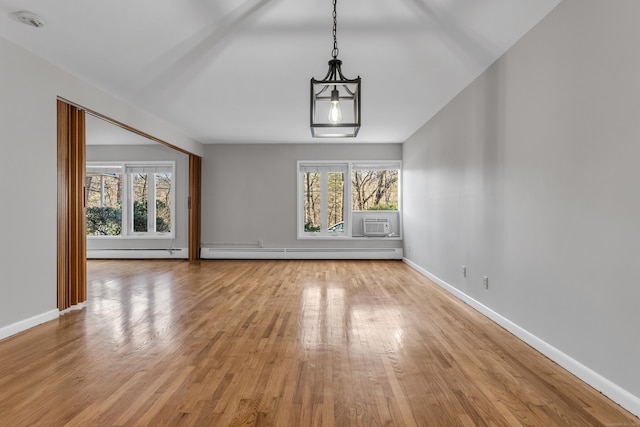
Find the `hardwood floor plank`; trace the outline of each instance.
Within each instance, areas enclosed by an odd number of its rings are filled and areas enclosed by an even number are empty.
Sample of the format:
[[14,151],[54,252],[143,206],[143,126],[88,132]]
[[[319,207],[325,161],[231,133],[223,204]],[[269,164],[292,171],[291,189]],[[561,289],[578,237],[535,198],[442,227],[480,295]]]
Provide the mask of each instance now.
[[0,426],[216,426],[592,426],[640,424],[639,420],[401,262],[391,261],[128,261],[89,261],[89,299],[83,308],[0,342]]

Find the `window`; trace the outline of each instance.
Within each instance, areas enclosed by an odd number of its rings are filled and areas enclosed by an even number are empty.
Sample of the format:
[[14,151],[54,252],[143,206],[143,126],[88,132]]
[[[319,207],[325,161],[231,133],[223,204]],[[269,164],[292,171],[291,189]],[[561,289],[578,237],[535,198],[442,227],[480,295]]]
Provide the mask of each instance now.
[[[341,238],[366,237],[363,228],[364,218],[388,218],[391,224],[391,230],[386,237],[400,237],[399,188],[401,162],[397,161],[343,162],[298,161],[298,238],[315,237]],[[380,211],[375,213],[370,211]]]
[[377,210],[382,210],[397,211],[399,200],[399,174],[400,168],[399,164],[370,163],[372,164],[356,164],[352,165],[352,210],[356,211]]
[[86,231],[87,235],[96,236],[119,236],[122,232],[122,166],[90,166],[88,165],[86,169],[86,189],[87,193],[86,212]]
[[106,164],[88,163],[86,183],[87,189],[87,236],[156,237],[174,238],[174,178],[175,162],[149,162],[141,163],[133,162],[119,164]]
[[299,163],[299,190],[300,210],[299,214],[301,217],[299,231],[299,235],[326,235],[339,236],[344,235],[346,214],[345,208],[348,204],[345,199],[347,194],[346,188],[348,169],[348,164],[310,163]]
[[130,190],[128,194],[128,204],[130,211],[128,217],[130,224],[128,228],[129,234],[140,236],[167,233],[171,233],[172,229],[172,185],[173,169],[172,165],[158,163],[154,164],[126,164],[126,175],[130,182]]

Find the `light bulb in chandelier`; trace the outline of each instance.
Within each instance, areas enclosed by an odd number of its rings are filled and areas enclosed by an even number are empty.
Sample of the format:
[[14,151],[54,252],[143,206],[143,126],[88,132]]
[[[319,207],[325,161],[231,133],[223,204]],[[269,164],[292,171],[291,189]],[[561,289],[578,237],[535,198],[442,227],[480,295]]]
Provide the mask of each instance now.
[[332,123],[336,124],[342,122],[342,116],[340,104],[339,99],[339,93],[337,89],[333,89],[331,93],[331,104],[329,112],[328,120]]

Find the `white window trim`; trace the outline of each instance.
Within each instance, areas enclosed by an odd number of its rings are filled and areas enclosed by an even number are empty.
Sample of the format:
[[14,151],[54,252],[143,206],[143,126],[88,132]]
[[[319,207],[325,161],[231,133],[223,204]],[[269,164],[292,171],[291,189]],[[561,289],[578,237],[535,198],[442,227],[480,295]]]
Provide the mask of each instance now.
[[[175,239],[176,207],[176,161],[131,161],[121,162],[87,161],[87,168],[94,167],[119,167],[122,175],[122,184],[124,193],[122,207],[122,234],[118,236],[102,236],[86,235],[88,239],[108,240],[111,239],[129,239],[133,240],[148,239]],[[133,206],[132,195],[133,191],[130,176],[130,172],[126,169],[145,167],[153,168],[156,167],[170,167],[172,181],[172,189],[170,197],[171,209],[171,232],[134,232],[132,229],[133,225],[133,213],[129,206]],[[148,222],[149,226],[155,227],[155,203],[148,203],[147,210]],[[155,201],[155,178],[152,185],[149,181],[149,199]]]
[[[297,161],[297,201],[298,219],[297,223],[298,239],[347,239],[350,234],[350,207],[347,203],[351,189],[351,182],[349,178],[350,171],[348,162],[344,161]],[[330,233],[327,214],[328,210],[327,177],[326,173],[321,174],[320,191],[321,206],[320,210],[321,218],[320,232],[304,232],[304,198],[302,197],[303,183],[303,179],[302,169],[306,166],[317,169],[321,172],[338,171],[342,171],[345,175],[343,191],[343,208],[344,224],[342,233]]]
[[[302,160],[297,162],[296,174],[297,208],[297,239],[303,240],[402,240],[402,235],[401,231],[396,237],[352,237],[353,212],[370,212],[368,211],[352,211],[352,188],[351,178],[353,170],[398,169],[400,172],[398,178],[398,210],[371,211],[377,213],[398,213],[398,228],[402,231],[402,160],[379,160],[357,161],[349,160],[331,161]],[[326,192],[327,186],[321,184],[321,232],[304,232],[304,199],[302,195],[303,185],[303,179],[302,168],[305,166],[321,168],[331,166],[346,166],[344,189],[344,226],[342,234],[331,234],[326,230],[330,225],[326,223],[326,206],[327,202]]]

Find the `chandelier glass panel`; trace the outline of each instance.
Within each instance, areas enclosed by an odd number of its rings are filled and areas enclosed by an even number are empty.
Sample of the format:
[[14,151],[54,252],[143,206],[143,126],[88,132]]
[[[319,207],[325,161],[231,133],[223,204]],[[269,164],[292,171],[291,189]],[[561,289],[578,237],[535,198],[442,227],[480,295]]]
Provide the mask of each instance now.
[[334,43],[332,53],[332,59],[328,62],[329,70],[323,79],[319,80],[311,77],[310,104],[310,124],[312,137],[325,138],[356,137],[360,128],[361,116],[360,104],[361,98],[361,78],[349,79],[344,76],[341,69],[342,61],[337,58],[339,52],[337,45],[337,23],[336,0],[333,0],[333,37]]

